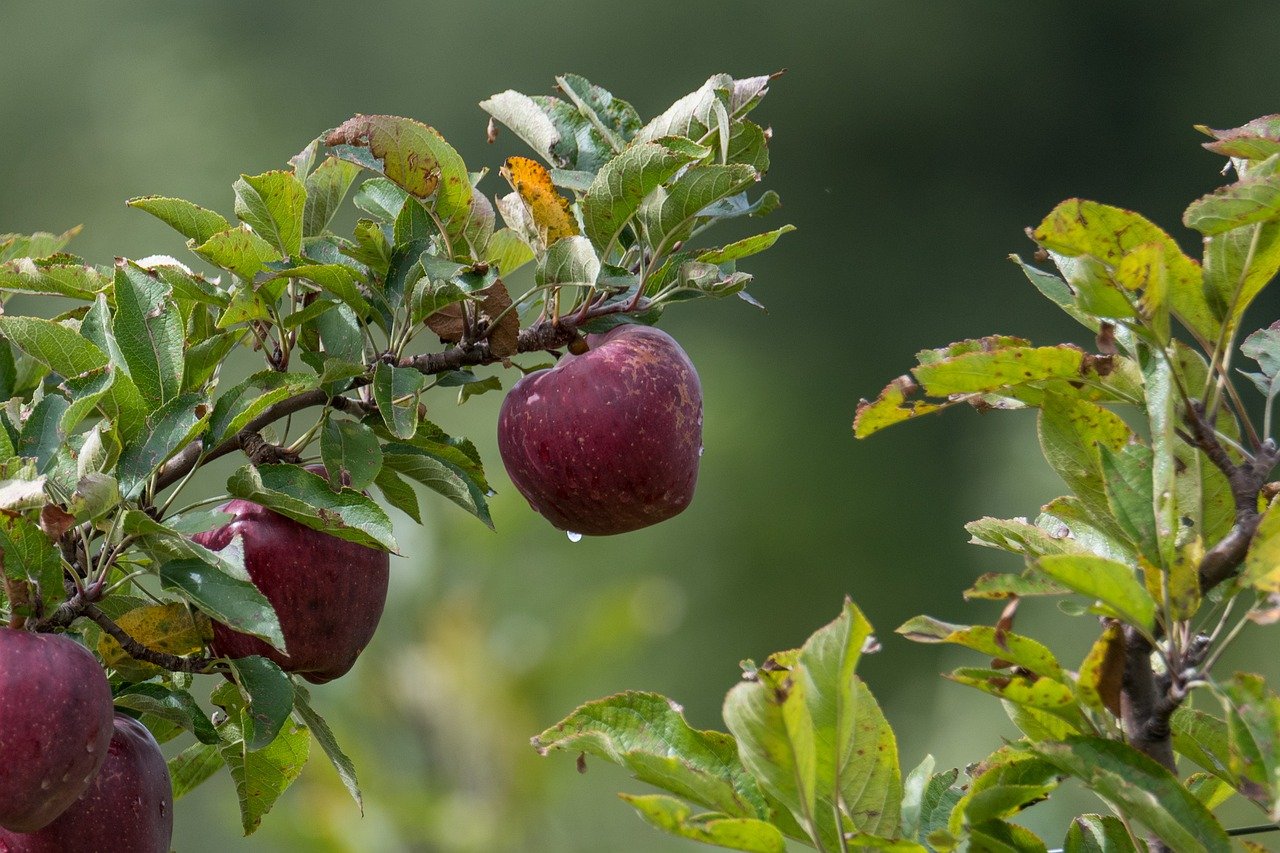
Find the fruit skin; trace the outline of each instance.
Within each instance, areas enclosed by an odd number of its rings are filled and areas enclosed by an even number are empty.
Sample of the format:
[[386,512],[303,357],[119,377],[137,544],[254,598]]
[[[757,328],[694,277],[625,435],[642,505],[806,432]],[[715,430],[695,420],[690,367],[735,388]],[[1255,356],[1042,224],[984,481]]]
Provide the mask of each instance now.
[[89,652],[68,637],[0,627],[0,828],[27,833],[50,824],[87,789],[106,757],[112,734],[113,708],[111,690],[98,661]]
[[588,336],[589,349],[584,355],[564,355],[554,367],[527,375],[517,382],[502,403],[498,424],[499,451],[510,478],[533,507],[559,529],[586,535],[609,535],[636,530],[673,517],[688,507],[694,493],[701,451],[702,405],[701,387],[693,364],[673,338],[656,328],[623,324],[603,334]]
[[106,853],[110,851],[127,851],[131,853],[169,853],[173,831],[173,791],[165,760],[155,739],[140,722],[117,713],[106,759],[87,791],[47,827],[25,834],[0,830],[0,853]]
[[282,653],[260,639],[237,632],[215,621],[212,649],[219,656],[237,658],[258,655],[274,660],[285,671],[297,673],[312,683],[321,684],[347,673],[373,636],[385,604],[389,579],[389,554],[317,531],[251,502],[237,499],[221,508],[234,519],[219,528],[197,534],[192,539],[211,550],[220,551],[238,535],[243,539],[245,568],[253,582],[276,609],[288,654]]

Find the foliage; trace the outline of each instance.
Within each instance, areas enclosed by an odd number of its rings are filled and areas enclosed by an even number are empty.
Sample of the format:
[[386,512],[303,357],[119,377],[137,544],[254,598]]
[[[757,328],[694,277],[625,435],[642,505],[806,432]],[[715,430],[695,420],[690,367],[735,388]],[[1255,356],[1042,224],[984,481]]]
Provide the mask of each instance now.
[[[246,834],[253,832],[308,760],[313,735],[358,804],[362,801],[355,769],[300,682],[263,657],[225,660],[210,654],[211,620],[284,648],[280,620],[246,573],[242,547],[211,551],[189,538],[226,518],[215,506],[233,496],[257,502],[305,526],[378,550],[398,550],[384,503],[421,520],[418,483],[493,527],[484,465],[472,442],[449,434],[427,418],[427,395],[457,388],[458,402],[502,386],[502,375],[475,372],[488,364],[519,368],[522,353],[559,352],[616,323],[655,323],[674,302],[735,294],[755,305],[737,261],[768,248],[788,227],[722,245],[705,244],[701,234],[721,221],[771,212],[778,197],[752,190],[768,168],[768,133],[745,117],[767,92],[771,77],[717,77],[646,124],[630,105],[578,76],[557,78],[564,99],[503,92],[482,107],[531,146],[543,162],[512,156],[500,170],[512,189],[490,201],[458,154],[434,129],[406,117],[358,115],[311,142],[283,168],[234,181],[234,219],[186,200],[150,195],[128,201],[185,236],[194,267],[162,255],[98,268],[63,250],[74,234],[0,235],[0,336],[0,546],[4,556],[0,611],[12,628],[70,632],[99,654],[121,710],[138,716],[162,742],[189,733],[195,740],[169,763],[178,797],[225,767],[236,785]],[[179,496],[212,461],[239,452],[248,458],[226,481],[225,495],[183,506]],[[348,196],[358,211],[349,238],[330,230]],[[534,286],[513,296],[506,283],[525,264],[534,268]],[[230,368],[255,352],[266,365],[235,382]],[[653,818],[687,825],[689,817],[650,803]],[[211,719],[195,686],[207,680]],[[297,464],[320,463],[327,478]]]
[[[1274,115],[1225,132],[1200,128],[1214,139],[1204,147],[1228,157],[1236,180],[1187,207],[1183,223],[1204,235],[1203,258],[1194,261],[1161,228],[1134,212],[1078,198],[1062,202],[1029,235],[1038,244],[1032,264],[1010,256],[1037,289],[1091,332],[1091,345],[1036,346],[1022,338],[992,335],[919,351],[916,366],[859,407],[853,430],[860,439],[901,422],[965,403],[979,410],[1034,409],[1044,458],[1070,489],[1031,520],[982,518],[968,525],[973,543],[1018,555],[1023,573],[982,575],[965,596],[1008,602],[996,625],[971,627],[920,615],[897,629],[910,641],[961,645],[990,661],[957,669],[946,677],[994,696],[1023,735],[965,770],[936,773],[931,758],[901,778],[892,733],[853,671],[870,627],[852,605],[799,649],[772,655],[730,692],[724,708],[729,734],[691,731],[662,697],[628,693],[586,705],[534,741],[539,750],[577,749],[623,765],[642,780],[676,795],[624,796],[651,823],[671,833],[733,850],[778,850],[785,836],[825,851],[860,849],[1045,851],[1046,843],[1012,820],[1072,777],[1099,797],[1111,814],[1079,816],[1065,832],[1064,850],[1229,850],[1228,835],[1213,812],[1236,795],[1258,806],[1272,823],[1280,818],[1280,700],[1260,676],[1217,672],[1219,657],[1245,627],[1280,618],[1278,485],[1268,480],[1280,456],[1272,430],[1272,409],[1280,384],[1280,324],[1244,336],[1246,311],[1280,267],[1280,123]],[[1053,597],[1097,636],[1077,667],[1064,666],[1046,642],[1014,632],[1019,604],[1025,598]],[[1260,430],[1235,385],[1236,374],[1246,376],[1264,398]],[[1258,369],[1232,369],[1237,347]]]

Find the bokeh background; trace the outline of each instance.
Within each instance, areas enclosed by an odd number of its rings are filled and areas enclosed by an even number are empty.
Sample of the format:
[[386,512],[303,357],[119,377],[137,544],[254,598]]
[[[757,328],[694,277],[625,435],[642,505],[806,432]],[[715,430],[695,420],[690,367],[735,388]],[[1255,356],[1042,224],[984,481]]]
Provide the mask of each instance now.
[[[489,147],[478,101],[505,88],[547,93],[557,72],[580,72],[652,115],[720,70],[740,76],[788,69],[754,117],[775,129],[770,184],[785,200],[772,222],[799,226],[772,251],[747,263],[767,316],[735,300],[671,311],[666,322],[699,367],[706,394],[706,449],[697,501],[680,518],[645,532],[572,544],[532,513],[502,475],[493,433],[499,395],[434,402],[434,416],[448,431],[473,437],[490,462],[496,535],[441,499],[425,495],[426,527],[396,518],[405,557],[393,562],[393,593],[381,631],[351,676],[314,693],[362,773],[367,805],[362,819],[320,754],[252,838],[242,840],[230,780],[220,775],[178,806],[177,851],[676,851],[696,848],[646,828],[613,793],[643,787],[598,761],[581,777],[568,756],[537,757],[527,740],[583,701],[628,688],[658,690],[680,700],[695,726],[720,727],[720,700],[738,677],[738,661],[798,644],[853,595],[878,628],[885,648],[862,668],[897,731],[905,768],[932,752],[943,767],[976,761],[1013,731],[993,703],[936,677],[964,656],[904,642],[891,629],[921,611],[962,623],[994,619],[993,608],[962,603],[960,593],[979,572],[1017,563],[966,544],[961,524],[983,515],[1029,515],[1063,488],[1038,457],[1032,415],[953,412],[855,443],[849,428],[856,402],[911,365],[915,349],[990,332],[1021,334],[1043,343],[1086,339],[1027,284],[1005,255],[1032,250],[1021,230],[1074,194],[1143,210],[1195,252],[1195,237],[1178,223],[1186,202],[1217,185],[1220,160],[1199,148],[1193,122],[1226,128],[1280,108],[1276,3],[967,2],[917,0],[628,2],[335,2],[6,0],[0,13],[0,232],[86,228],[71,248],[94,261],[185,251],[179,237],[122,201],[149,192],[188,198],[230,214],[234,177],[278,167],[317,134],[357,112],[406,114],[434,124],[476,169],[523,150],[510,133]],[[1027,607],[1022,629],[1052,631],[1068,664],[1083,654],[1089,630],[1046,607]],[[1057,840],[1079,800],[1070,797],[1026,814],[1032,827]],[[1257,308],[1260,323],[1278,314],[1274,297]],[[503,189],[494,173],[481,186],[491,194]]]

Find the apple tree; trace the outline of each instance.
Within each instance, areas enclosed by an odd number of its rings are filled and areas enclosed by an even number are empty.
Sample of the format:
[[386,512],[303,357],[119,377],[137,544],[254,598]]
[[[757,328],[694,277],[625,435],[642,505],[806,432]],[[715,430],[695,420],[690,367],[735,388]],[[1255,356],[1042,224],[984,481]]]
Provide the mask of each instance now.
[[[467,399],[511,385],[500,433],[503,460],[533,507],[572,536],[618,533],[670,518],[691,500],[701,449],[701,392],[694,366],[672,338],[651,326],[676,302],[735,295],[757,306],[736,263],[773,245],[788,225],[719,245],[702,234],[722,221],[763,217],[779,205],[777,194],[755,189],[768,168],[770,131],[749,119],[773,78],[718,75],[647,122],[627,103],[579,76],[565,75],[553,97],[505,91],[485,101],[491,142],[504,126],[537,157],[511,156],[498,171],[511,190],[494,194],[435,130],[411,118],[359,114],[306,145],[283,169],[239,177],[233,184],[233,219],[187,200],[147,195],[127,202],[186,237],[188,264],[166,254],[96,266],[63,250],[74,234],[0,235],[0,576],[0,846],[7,850],[170,850],[174,801],[223,769],[236,784],[245,834],[252,832],[308,761],[314,739],[359,804],[357,773],[311,700],[305,684],[337,679],[351,668],[377,628],[397,547],[386,506],[421,521],[420,485],[491,526],[490,485],[476,447],[430,420],[430,400]],[[238,463],[214,498],[191,500],[189,487],[211,480],[209,465],[227,456]],[[157,746],[176,737],[189,741],[166,765]],[[355,223],[349,235],[332,230],[347,217]],[[338,215],[348,197],[356,213]]]
[[[1228,851],[1231,837],[1280,828],[1280,698],[1259,674],[1222,672],[1220,657],[1242,633],[1280,622],[1280,484],[1269,479],[1280,457],[1272,413],[1280,388],[1280,322],[1248,333],[1247,309],[1280,270],[1280,116],[1268,116],[1230,130],[1199,129],[1212,138],[1204,147],[1228,158],[1229,183],[1187,207],[1182,223],[1203,235],[1202,259],[1191,258],[1162,228],[1133,211],[1077,198],[1063,202],[1027,233],[1036,245],[1031,261],[1010,257],[1037,290],[1086,329],[1078,342],[1042,346],[1012,335],[989,335],[918,352],[916,366],[859,406],[853,430],[859,439],[911,419],[965,404],[985,413],[1033,408],[1044,458],[1069,490],[1028,519],[981,518],[966,526],[974,544],[1008,552],[1024,564],[1021,572],[983,574],[963,597],[1004,603],[993,624],[959,624],[919,615],[896,629],[909,641],[960,645],[974,653],[974,663],[949,673],[950,681],[989,694],[1022,734],[963,770],[937,768],[932,757],[904,773],[894,733],[856,669],[861,655],[879,650],[868,621],[853,603],[798,647],[748,662],[723,703],[726,732],[693,730],[674,701],[652,693],[624,693],[584,705],[532,742],[541,753],[563,750],[610,760],[665,793],[622,794],[647,822],[678,836],[734,850],[781,853],[790,839],[822,851],[1046,851],[1047,844],[1014,819],[1072,779],[1096,795],[1103,810],[1074,818],[1054,842],[1065,851]],[[1075,618],[1092,645],[1082,660],[1061,660],[1048,642],[1015,631],[1018,610],[1045,598]],[[1232,798],[1260,808],[1262,826],[1224,828],[1214,812]]]

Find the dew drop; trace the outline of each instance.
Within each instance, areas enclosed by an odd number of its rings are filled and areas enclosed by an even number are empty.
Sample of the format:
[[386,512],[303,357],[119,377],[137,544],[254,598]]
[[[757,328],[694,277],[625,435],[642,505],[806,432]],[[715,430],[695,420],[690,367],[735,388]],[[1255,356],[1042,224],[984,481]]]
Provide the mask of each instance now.
[[574,542],[575,543],[581,541],[583,537],[583,534],[576,532],[568,531],[566,535],[570,542]]
[[700,446],[698,452],[699,457],[703,456],[703,455],[705,451],[705,447]]

